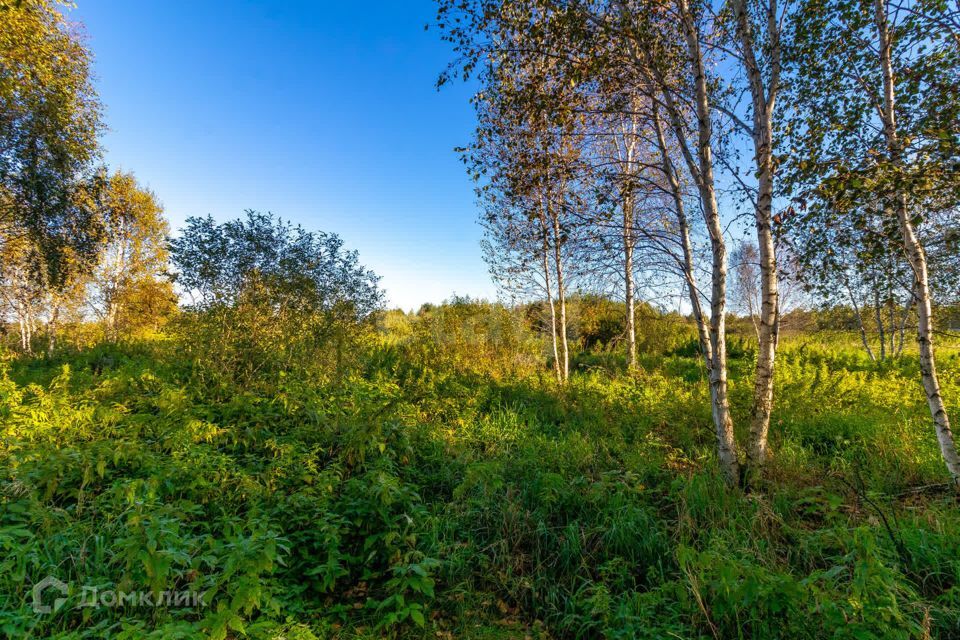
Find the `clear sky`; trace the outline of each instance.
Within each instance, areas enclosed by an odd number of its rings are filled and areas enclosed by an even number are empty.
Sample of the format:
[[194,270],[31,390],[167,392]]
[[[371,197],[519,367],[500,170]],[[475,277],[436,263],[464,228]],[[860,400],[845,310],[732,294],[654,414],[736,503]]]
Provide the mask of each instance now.
[[78,0],[69,17],[84,23],[94,57],[97,85],[106,108],[106,160],[111,167],[132,171],[159,196],[175,231],[187,216],[212,214],[218,221],[238,217],[247,208],[270,211],[309,229],[335,232],[360,253],[361,261],[380,274],[391,304],[407,309],[446,298],[453,293],[492,297],[495,292],[481,257],[473,188],[453,148],[468,143],[474,122],[469,86],[457,85],[435,90],[435,80],[451,56],[435,30],[423,31],[435,14],[432,0],[331,1],[205,0]]

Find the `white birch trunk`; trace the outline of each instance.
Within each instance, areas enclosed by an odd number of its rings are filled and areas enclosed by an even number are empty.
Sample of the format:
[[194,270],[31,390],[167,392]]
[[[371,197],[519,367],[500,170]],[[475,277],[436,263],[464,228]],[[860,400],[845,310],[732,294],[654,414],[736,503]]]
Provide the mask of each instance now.
[[[718,461],[729,485],[736,485],[739,480],[739,465],[728,395],[728,378],[725,326],[726,310],[727,252],[716,198],[712,148],[712,126],[706,72],[697,29],[687,0],[677,0],[693,78],[697,134],[696,158],[682,145],[686,159],[696,180],[711,247],[711,292],[709,328],[711,348],[710,387],[712,411],[717,438]],[[677,138],[683,141],[685,133],[678,109],[668,89],[663,94]],[[661,86],[666,87],[666,82],[661,78]]]
[[[906,195],[900,192],[893,204],[900,228],[905,252],[914,274],[914,291],[917,307],[921,378],[934,424],[941,452],[948,470],[955,483],[960,484],[960,461],[940,387],[936,365],[932,306],[926,257],[910,216]],[[888,25],[884,0],[874,0],[876,26],[880,44],[879,55],[883,79],[884,103],[882,111],[885,137],[893,165],[898,168],[903,164],[897,130],[895,112],[895,92],[892,61],[892,40]]]
[[562,263],[562,243],[559,216],[555,211],[551,215],[554,238],[553,245],[557,287],[557,298],[559,306],[559,332],[561,348],[561,364],[562,382],[566,382],[569,377],[569,349],[567,335],[567,328],[564,274]]
[[636,344],[634,278],[633,276],[634,264],[633,207],[633,199],[630,194],[626,194],[623,201],[623,229],[625,298],[626,316],[625,320],[626,330],[626,361],[628,369],[636,368],[637,349]]
[[779,82],[779,30],[776,0],[767,0],[767,32],[770,49],[771,76],[766,88],[754,49],[755,45],[746,0],[732,0],[737,23],[737,34],[741,47],[752,100],[753,124],[753,139],[758,182],[755,222],[760,260],[761,300],[758,337],[758,351],[750,429],[750,440],[747,454],[748,482],[759,474],[766,460],[768,435],[773,403],[775,354],[778,341],[778,305],[779,287],[772,227],[773,185],[774,177],[773,154],[773,113]]
[[558,346],[557,327],[557,316],[551,283],[548,232],[544,214],[541,212],[540,220],[542,237],[542,266],[544,274],[546,293],[550,311],[550,328],[553,356],[553,363],[555,375],[558,382],[563,382]]
[[681,268],[698,333],[698,338],[705,365],[709,372],[712,368],[712,351],[707,322],[703,312],[694,269],[694,257],[689,224],[684,204],[679,179],[669,153],[656,105],[653,106],[653,122],[661,157],[662,168],[667,181],[674,204],[674,211],[678,224],[678,230],[682,251]]

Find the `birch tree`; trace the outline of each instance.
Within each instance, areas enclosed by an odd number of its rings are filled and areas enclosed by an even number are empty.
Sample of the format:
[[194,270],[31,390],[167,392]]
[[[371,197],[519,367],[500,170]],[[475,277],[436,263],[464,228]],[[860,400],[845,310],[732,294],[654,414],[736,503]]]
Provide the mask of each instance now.
[[707,57],[702,46],[708,17],[701,6],[694,6],[687,0],[658,5],[641,4],[635,7],[625,0],[620,0],[618,8],[621,20],[618,30],[645,85],[652,87],[654,99],[662,105],[666,124],[682,157],[691,181],[696,187],[710,242],[711,255],[709,333],[710,352],[704,354],[709,370],[712,411],[717,439],[718,460],[729,485],[739,483],[739,463],[728,396],[726,334],[727,286],[727,249],[718,206],[714,159],[714,127]]
[[[710,392],[720,465],[730,485],[739,482],[739,466],[728,394],[726,340],[726,247],[718,204],[714,163],[714,131],[711,82],[707,75],[708,57],[702,46],[710,23],[702,5],[693,6],[686,0],[664,3],[631,2],[557,3],[541,0],[505,2],[478,0],[469,3],[441,1],[438,22],[459,57],[441,83],[452,75],[467,76],[477,72],[485,85],[500,74],[517,77],[510,73],[515,56],[533,55],[547,60],[562,81],[551,83],[554,89],[572,86],[575,93],[609,72],[611,61],[628,66],[632,88],[662,107],[665,127],[695,188],[710,242],[711,264],[708,339],[704,355],[710,378]],[[566,115],[581,105],[575,100],[556,101],[549,85],[539,82],[543,75],[532,75],[538,82],[525,85],[538,94],[536,103],[547,103],[547,111]]]
[[[167,266],[167,245],[168,226],[163,217],[163,210],[153,193],[139,185],[131,173],[116,172],[104,178],[105,186],[97,200],[97,209],[105,230],[106,241],[101,251],[91,284],[90,306],[98,318],[103,322],[108,340],[117,341],[122,327],[128,329],[153,323],[174,301],[171,284],[162,275]],[[171,302],[163,304],[165,298]]]
[[95,254],[99,230],[95,214],[80,196],[90,186],[89,178],[99,154],[99,135],[102,129],[100,104],[90,76],[90,56],[79,36],[69,25],[55,2],[48,0],[0,1],[0,242],[15,241],[18,236],[27,236],[47,264],[50,278],[56,280],[57,262],[69,255],[84,259]]
[[754,213],[759,262],[760,304],[758,311],[758,350],[750,428],[750,439],[747,451],[748,475],[756,477],[766,460],[768,434],[773,403],[774,367],[777,343],[779,298],[778,274],[773,233],[773,208],[775,173],[774,150],[775,118],[781,85],[782,58],[781,25],[788,11],[775,0],[762,0],[758,3],[749,3],[745,0],[730,0],[730,9],[733,14],[735,53],[746,77],[750,97],[750,124],[735,117],[731,118],[749,135],[753,145],[754,172],[757,180]]
[[912,273],[913,302],[917,311],[921,380],[944,461],[953,479],[960,478],[960,464],[936,368],[934,309],[927,251],[922,242],[922,228],[936,206],[954,212],[958,201],[956,161],[960,139],[955,123],[960,121],[960,51],[950,30],[942,28],[957,12],[956,2],[918,3],[910,10],[883,0],[860,0],[850,3],[833,0],[810,0],[795,16],[796,45],[791,53],[795,74],[796,115],[791,125],[792,145],[798,152],[790,170],[798,198],[820,198],[848,204],[847,208],[869,206],[892,227]]

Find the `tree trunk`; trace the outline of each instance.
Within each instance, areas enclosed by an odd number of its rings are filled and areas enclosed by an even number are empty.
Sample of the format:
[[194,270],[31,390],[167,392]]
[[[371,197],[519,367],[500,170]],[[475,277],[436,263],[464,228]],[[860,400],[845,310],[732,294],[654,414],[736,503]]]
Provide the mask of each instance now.
[[717,456],[728,483],[737,484],[740,474],[736,442],[733,433],[733,419],[730,414],[730,402],[727,393],[727,249],[720,220],[713,174],[713,128],[710,118],[709,93],[699,38],[686,0],[679,0],[690,59],[693,64],[697,119],[700,198],[710,240],[712,283],[710,298],[710,341],[711,345],[710,392],[713,408],[713,421],[717,431]]
[[54,305],[48,325],[48,338],[47,353],[48,357],[52,357],[56,348],[59,313],[59,305]]
[[877,326],[880,350],[879,355],[880,360],[882,361],[886,359],[886,339],[884,323],[882,316],[881,304],[879,298],[879,293],[875,288],[874,293],[874,313]]
[[660,151],[662,168],[667,181],[674,204],[674,211],[678,224],[678,230],[682,251],[682,259],[680,264],[698,331],[698,338],[705,365],[709,372],[712,368],[712,352],[707,323],[703,312],[695,275],[692,243],[690,237],[689,221],[686,215],[679,179],[668,150],[656,103],[653,103],[652,117],[658,145]]
[[630,194],[626,194],[623,201],[623,229],[625,300],[626,312],[625,324],[626,328],[626,360],[628,369],[636,368],[636,356],[635,307],[633,270],[634,251],[633,222],[633,199]]
[[21,349],[24,353],[29,353],[30,349],[29,330],[23,314],[22,310],[18,310],[18,324],[20,333]]
[[32,319],[29,310],[25,316],[26,338],[26,345],[25,349],[26,353],[31,354],[33,353],[32,348],[33,330],[34,328]]
[[888,303],[888,315],[889,319],[888,323],[889,341],[889,348],[888,350],[891,358],[897,356],[896,346],[897,324],[896,308],[891,293],[891,297]]
[[[937,371],[933,338],[934,331],[927,262],[924,250],[917,236],[909,211],[906,194],[900,192],[895,199],[894,206],[906,255],[914,274],[914,291],[917,307],[921,378],[934,424],[942,456],[954,482],[960,485],[960,456],[957,451],[944,401],[942,397]],[[885,137],[892,164],[896,169],[902,168],[902,160],[895,115],[895,91],[892,62],[892,40],[887,21],[884,0],[874,0],[875,12],[875,21],[880,43],[879,54],[883,79],[884,103],[882,111]]]
[[861,341],[871,361],[875,363],[877,359],[870,346],[861,309],[848,283],[845,278],[845,283],[851,303],[853,307],[858,324]]
[[[693,73],[697,127],[697,161],[695,167],[701,203],[710,239],[712,259],[712,274],[710,328],[711,357],[710,382],[712,412],[717,435],[718,457],[721,468],[729,484],[734,485],[739,481],[739,465],[728,395],[726,338],[725,334],[727,258],[725,242],[716,198],[712,154],[712,126],[706,73],[698,33],[687,0],[677,0]],[[684,134],[675,105],[673,104],[671,118],[674,122],[678,138]]]
[[562,382],[563,380],[559,355],[557,332],[557,317],[551,284],[550,274],[548,232],[545,217],[541,212],[540,224],[541,222],[542,244],[542,264],[544,273],[546,293],[550,311],[550,330],[552,343],[554,371],[558,382]]
[[747,462],[748,470],[746,477],[748,483],[761,472],[767,456],[768,431],[772,412],[775,354],[778,337],[778,305],[779,287],[772,227],[774,167],[772,153],[773,113],[779,82],[779,26],[777,20],[776,0],[767,0],[767,34],[769,43],[771,72],[768,86],[764,87],[764,81],[754,50],[754,38],[745,0],[733,0],[733,8],[737,22],[737,34],[740,42],[751,93],[753,117],[753,137],[758,184],[755,220],[760,260],[761,298],[758,350]]
[[911,310],[916,298],[916,296],[913,289],[911,289],[910,296],[904,307],[904,310],[898,328],[898,343],[896,353],[895,355],[899,357],[903,351],[905,340],[905,331]]
[[939,445],[947,468],[955,483],[960,484],[960,461],[951,428],[949,418],[941,392],[937,370],[934,343],[934,330],[931,298],[926,257],[922,246],[917,237],[907,209],[906,197],[900,196],[897,208],[897,213],[908,258],[915,275],[915,288],[918,319],[918,336],[921,376],[930,412],[934,422]]
[[107,303],[106,326],[107,339],[112,342],[116,342],[118,340],[117,321],[120,309],[120,305],[112,299]]
[[[690,174],[697,186],[703,213],[709,235],[712,259],[709,334],[711,352],[709,372],[712,413],[717,437],[717,451],[720,468],[728,484],[736,485],[739,479],[739,463],[729,406],[725,333],[727,260],[725,242],[716,199],[712,152],[712,126],[709,99],[709,91],[697,27],[689,6],[689,0],[676,0],[693,82],[697,137],[695,154],[687,142],[687,124],[674,94],[675,86],[663,73],[653,52],[642,44],[630,52],[635,56],[644,55],[640,62],[649,72],[657,85],[669,118],[670,125]],[[620,5],[622,15],[629,16],[629,9],[624,1]]]
[[561,347],[561,364],[562,382],[566,382],[569,377],[569,351],[567,333],[564,275],[562,264],[562,237],[558,214],[551,214],[554,238],[553,239],[554,260],[555,264],[559,309],[559,332]]

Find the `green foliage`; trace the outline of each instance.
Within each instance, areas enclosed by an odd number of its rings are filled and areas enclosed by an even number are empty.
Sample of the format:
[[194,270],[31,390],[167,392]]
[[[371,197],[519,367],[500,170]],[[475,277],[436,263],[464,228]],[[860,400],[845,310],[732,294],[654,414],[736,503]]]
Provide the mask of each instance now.
[[[603,352],[621,354],[626,334],[625,324],[626,308],[624,303],[602,296],[590,294],[572,297],[568,302],[568,313],[572,337],[577,340],[584,352],[594,354]],[[642,353],[662,355],[691,340],[696,341],[696,332],[694,326],[676,314],[665,314],[644,303],[637,303],[635,309],[635,334],[638,350]]]
[[471,372],[504,377],[527,374],[543,367],[546,345],[529,328],[521,311],[508,309],[500,305],[471,299],[454,297],[449,302],[439,306],[424,305],[415,316],[410,318],[410,332],[405,331],[400,343],[408,355],[422,365],[435,371],[450,369],[460,372]]
[[179,237],[170,240],[172,262],[177,270],[176,281],[193,300],[191,307],[200,310],[223,305],[230,306],[250,297],[249,290],[255,287],[264,303],[301,311],[337,313],[345,318],[362,319],[379,309],[383,295],[377,288],[378,277],[358,263],[357,253],[345,250],[339,236],[322,232],[309,232],[276,218],[272,215],[247,210],[245,218],[216,225],[212,218],[189,218]]
[[171,259],[176,270],[175,281],[192,301],[173,329],[198,378],[225,390],[233,385],[252,386],[291,371],[311,371],[313,375],[342,370],[371,331],[371,320],[382,304],[383,293],[377,287],[378,277],[359,264],[356,252],[345,250],[338,235],[308,232],[267,214],[248,211],[246,218],[218,224],[211,218],[189,218],[181,236],[170,241]]
[[169,229],[156,195],[139,184],[133,174],[116,172],[108,176],[102,176],[104,187],[97,200],[97,209],[106,233],[106,242],[92,276],[92,290],[89,301],[104,324],[108,339],[116,340],[121,336],[135,336],[147,329],[155,330],[177,310],[177,300],[168,278],[163,277],[168,262],[167,239]]
[[88,197],[97,181],[90,181],[90,170],[99,153],[99,135],[102,129],[101,106],[90,75],[90,54],[81,39],[62,14],[58,2],[50,0],[3,0],[0,4],[0,174],[0,232],[7,237],[25,236],[40,247],[39,257],[44,278],[59,286],[65,278],[69,263],[74,260],[86,261],[95,256],[102,231]]
[[[479,303],[459,301],[391,322],[398,332],[357,351],[355,367],[339,376],[317,377],[304,368],[262,379],[252,388],[201,385],[177,341],[110,346],[45,360],[15,359],[0,375],[0,630],[11,637],[142,638],[607,637],[919,638],[955,636],[960,630],[960,521],[953,498],[929,487],[942,479],[938,451],[917,396],[913,358],[871,363],[849,335],[847,347],[786,342],[778,371],[779,404],[773,420],[771,477],[763,494],[744,495],[725,487],[714,458],[709,400],[697,354],[643,355],[643,368],[628,375],[604,368],[582,371],[560,388],[546,369],[541,342],[527,334],[511,311]],[[125,593],[195,592],[203,595],[199,605],[80,607],[83,586]],[[49,615],[31,610],[31,588],[48,574],[72,585],[63,609]],[[732,404],[739,418],[749,412],[751,353],[732,360]],[[945,358],[944,385],[949,403],[960,401],[956,359]],[[530,363],[514,360],[504,349],[526,350]]]

